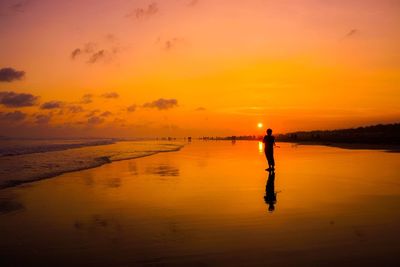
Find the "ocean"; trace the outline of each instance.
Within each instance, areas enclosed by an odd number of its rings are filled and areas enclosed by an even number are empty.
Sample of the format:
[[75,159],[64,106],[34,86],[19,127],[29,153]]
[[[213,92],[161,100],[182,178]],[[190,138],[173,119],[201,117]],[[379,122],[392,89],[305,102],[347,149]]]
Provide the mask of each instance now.
[[[156,154],[152,156],[114,162],[86,170],[66,173],[53,178],[0,190],[0,266],[94,266],[98,267],[123,266],[326,266],[400,266],[399,250],[400,198],[400,154],[374,150],[355,150],[315,145],[309,146],[281,143],[275,151],[276,172],[266,172],[267,165],[262,145],[255,141],[205,141],[193,140],[177,152]],[[113,144],[80,148],[49,153],[68,153],[75,150],[98,156],[114,151],[118,157],[127,157],[122,151],[138,150],[136,156],[149,154],[145,150],[170,150],[177,145],[164,142],[117,142]],[[37,157],[48,153],[35,153]]]
[[109,162],[147,156],[162,152],[166,152],[179,150],[183,146],[183,142],[157,141],[120,141],[113,139],[65,139],[43,140],[25,140],[8,139],[6,140],[0,140],[0,188],[16,185],[27,182],[53,177],[63,173],[81,170],[100,166]]

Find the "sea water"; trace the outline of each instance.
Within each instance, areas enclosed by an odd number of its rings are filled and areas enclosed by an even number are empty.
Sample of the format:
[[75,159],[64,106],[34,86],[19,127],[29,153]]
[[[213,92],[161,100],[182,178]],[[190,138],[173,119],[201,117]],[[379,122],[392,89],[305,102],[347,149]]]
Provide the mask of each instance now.
[[69,139],[65,140],[0,140],[0,188],[16,185],[25,182],[56,176],[63,173],[95,167],[114,161],[148,156],[157,153],[179,150],[182,146],[181,142],[153,141],[119,141],[111,139]]
[[52,178],[25,185],[0,190],[0,266],[94,266],[98,267],[119,266],[313,266],[400,266],[399,250],[400,198],[400,154],[374,150],[353,150],[322,146],[304,146],[281,142],[275,150],[276,170],[273,174],[265,171],[267,165],[262,145],[254,141],[192,141],[177,152],[156,154],[151,156],[115,162],[86,170],[68,173]]

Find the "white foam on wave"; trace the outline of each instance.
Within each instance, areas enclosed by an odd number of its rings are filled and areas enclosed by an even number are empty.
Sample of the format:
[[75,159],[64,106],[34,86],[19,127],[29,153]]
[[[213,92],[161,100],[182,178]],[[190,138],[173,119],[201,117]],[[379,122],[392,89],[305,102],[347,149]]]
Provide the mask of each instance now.
[[120,141],[102,145],[93,145],[56,151],[40,152],[0,157],[0,188],[12,186],[24,183],[52,177],[68,172],[77,171],[100,166],[113,161],[132,159],[151,155],[162,152],[178,151],[184,144],[175,142],[140,141]]
[[110,144],[115,143],[116,140],[112,139],[65,139],[43,140],[35,139],[37,140],[23,139],[9,139],[7,140],[0,140],[0,157],[5,156],[11,156],[27,154],[36,153],[41,153],[54,151],[58,151],[89,146],[96,146]]

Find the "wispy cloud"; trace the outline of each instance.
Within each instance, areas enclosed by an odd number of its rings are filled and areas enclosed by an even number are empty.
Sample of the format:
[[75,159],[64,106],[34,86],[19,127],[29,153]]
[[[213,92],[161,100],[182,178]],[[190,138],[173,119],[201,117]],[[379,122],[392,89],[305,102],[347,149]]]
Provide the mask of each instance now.
[[194,110],[196,111],[204,111],[207,109],[203,107],[199,107]]
[[79,48],[74,49],[71,53],[71,58],[74,59],[78,57],[78,56],[82,54],[82,50]]
[[193,7],[197,5],[199,2],[199,0],[189,0],[187,4],[187,6]]
[[87,94],[83,95],[80,103],[84,104],[88,104],[93,102],[93,95],[91,94]]
[[343,39],[347,38],[351,38],[352,37],[360,34],[360,31],[357,29],[352,29],[344,35]]
[[10,10],[14,12],[25,12],[25,11],[27,7],[32,1],[30,0],[21,0],[19,1],[14,3],[9,6]]
[[23,93],[17,93],[9,91],[2,91],[4,92],[0,92],[0,104],[1,104],[7,107],[25,107],[32,106],[36,105],[38,98],[38,97],[31,94]]
[[93,109],[95,110],[91,110],[87,115],[86,113],[86,117],[89,117],[87,118],[95,116],[96,114],[100,112],[100,110],[98,109]]
[[50,122],[52,115],[50,114],[39,114],[35,115],[35,120],[36,118],[35,122],[38,124],[48,124]]
[[105,93],[101,95],[101,97],[109,99],[114,99],[119,98],[119,94],[116,92],[107,92],[109,93]]
[[177,37],[167,38],[167,39],[159,37],[156,41],[156,44],[160,46],[161,48],[162,49],[166,51],[170,51],[177,48],[182,46],[186,44],[185,40],[182,38]]
[[67,110],[71,113],[79,113],[84,112],[84,109],[79,105],[69,105],[67,108]]
[[164,42],[164,47],[162,47],[166,50],[170,50],[175,47],[179,40],[180,39],[174,38],[171,39]]
[[129,18],[142,19],[146,19],[151,17],[155,15],[159,12],[159,9],[157,3],[154,2],[143,8],[137,8],[125,15],[125,17]]
[[71,59],[76,59],[80,56],[86,54],[93,54],[96,50],[97,44],[93,42],[89,42],[85,44],[80,48],[75,48],[71,53]]
[[160,98],[160,99],[150,102],[144,104],[143,107],[146,108],[155,108],[159,110],[165,110],[173,108],[177,106],[178,106],[178,101],[175,99],[166,99]]
[[104,122],[104,119],[98,116],[93,116],[89,118],[88,118],[87,122],[90,124],[94,125],[96,124],[100,124]]
[[118,38],[116,37],[117,36],[111,33],[107,34],[106,33],[105,39],[106,41],[111,42],[117,42],[118,40]]
[[63,107],[64,103],[61,101],[51,101],[43,103],[40,107],[42,109],[58,109]]
[[105,50],[100,50],[92,54],[89,58],[87,62],[92,64],[104,59],[106,55],[106,54]]
[[134,105],[129,106],[127,109],[128,112],[135,112],[137,108],[137,105],[133,104]]
[[93,42],[89,42],[85,44],[81,47],[78,47],[72,50],[70,54],[70,59],[75,60],[82,59],[86,61],[87,63],[92,64],[99,62],[108,62],[114,59],[117,54],[121,51],[121,45],[117,42],[117,38],[112,34],[108,34],[103,41],[99,43]]
[[25,72],[16,70],[10,67],[5,67],[7,68],[1,68],[0,71],[0,82],[11,82],[20,80],[24,78],[25,76]]
[[108,117],[112,115],[113,114],[109,111],[104,111],[106,112],[103,112],[99,115],[102,117]]
[[24,120],[27,116],[26,114],[20,111],[14,111],[12,112],[0,112],[0,121],[11,122],[16,122]]

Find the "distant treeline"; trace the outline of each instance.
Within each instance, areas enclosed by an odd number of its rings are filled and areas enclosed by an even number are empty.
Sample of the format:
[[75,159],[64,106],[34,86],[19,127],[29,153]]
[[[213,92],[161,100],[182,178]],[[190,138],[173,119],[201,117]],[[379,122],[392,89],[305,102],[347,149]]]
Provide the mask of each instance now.
[[[276,139],[278,142],[313,143],[325,143],[360,144],[383,145],[400,145],[400,123],[394,124],[382,124],[371,126],[361,127],[348,129],[328,130],[302,131],[288,133],[286,134],[280,134],[276,135]],[[244,136],[211,137],[205,136],[198,139],[203,140],[230,140],[234,141],[239,140],[262,140],[263,136],[249,135]]]
[[198,139],[205,140],[240,140],[258,140],[262,139],[262,136],[248,135],[244,136],[236,136],[218,137],[213,137],[205,136]]
[[277,135],[277,141],[286,142],[318,142],[328,143],[326,142],[339,143],[364,144],[385,144],[389,145],[393,144],[398,145],[400,144],[400,122],[395,124],[382,124],[371,126],[347,129],[331,130],[301,131]]

